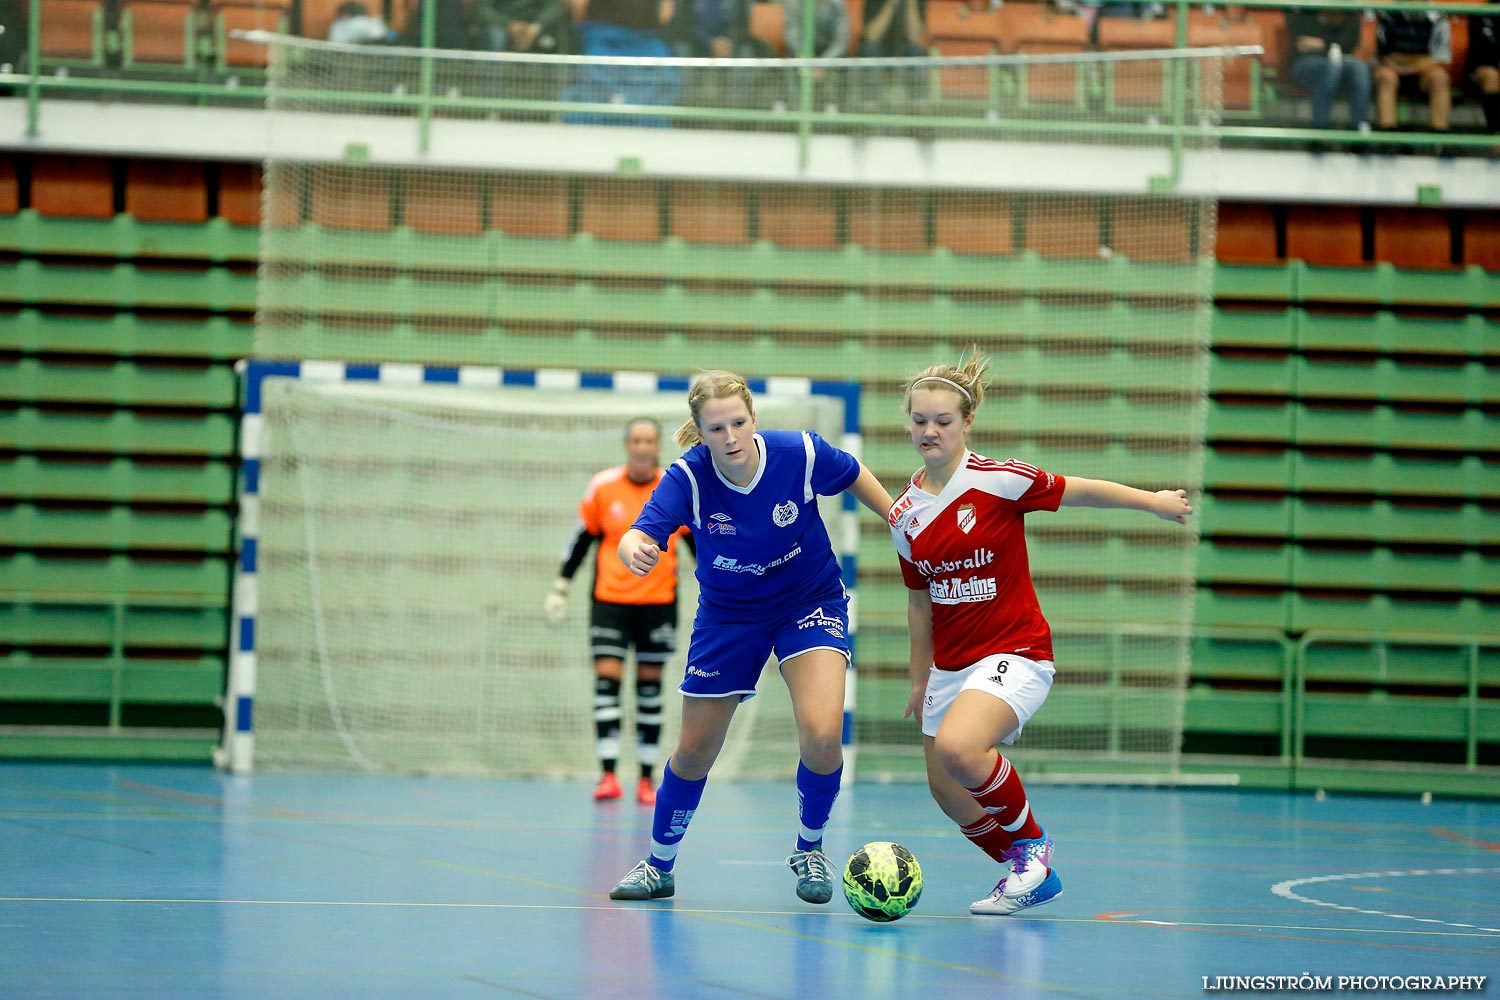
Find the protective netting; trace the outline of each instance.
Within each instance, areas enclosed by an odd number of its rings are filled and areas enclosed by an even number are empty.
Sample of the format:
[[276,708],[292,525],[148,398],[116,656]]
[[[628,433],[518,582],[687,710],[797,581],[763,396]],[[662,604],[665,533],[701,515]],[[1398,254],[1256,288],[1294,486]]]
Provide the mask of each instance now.
[[[579,778],[595,774],[592,712],[593,678],[587,635],[593,559],[581,570],[570,614],[561,626],[545,622],[540,608],[577,522],[578,501],[595,472],[623,463],[622,432],[628,419],[657,417],[669,435],[685,411],[682,394],[433,386],[271,379],[264,383],[258,499],[255,736],[255,766]],[[794,771],[798,744],[785,688],[772,671],[738,714],[720,765],[727,776],[786,776]],[[758,403],[765,426],[811,427],[839,441],[844,410],[837,398],[764,396]],[[686,556],[679,595],[682,641],[664,676],[669,692],[681,681],[696,590]],[[669,698],[663,738],[670,749],[680,714],[679,699]],[[623,761],[634,760],[633,714],[627,697]],[[836,532],[839,505],[825,500],[825,515]]]
[[[1214,236],[1213,159],[1224,62],[1221,53],[1179,52],[919,60],[612,60],[356,49],[301,43],[276,53],[271,76],[272,159],[267,163],[257,355],[687,373],[701,367],[861,382],[865,461],[894,493],[918,463],[900,413],[902,377],[977,345],[994,357],[994,388],[974,427],[973,449],[1063,473],[1197,492],[1201,480]],[[1023,741],[1034,769],[1169,774],[1176,770],[1194,589],[1196,534],[1131,513],[1070,510],[1028,518],[1034,576],[1057,637],[1059,683]],[[865,772],[916,773],[921,756],[914,728],[900,718],[906,697],[905,594],[882,526],[866,516],[862,533],[858,743]]]

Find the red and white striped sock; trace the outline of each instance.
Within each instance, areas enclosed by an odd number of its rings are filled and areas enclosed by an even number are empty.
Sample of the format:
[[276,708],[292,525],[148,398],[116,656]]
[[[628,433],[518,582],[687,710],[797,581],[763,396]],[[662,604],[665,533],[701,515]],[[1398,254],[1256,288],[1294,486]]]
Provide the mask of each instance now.
[[[1031,814],[1025,791],[1019,775],[1005,757],[997,753],[997,761],[990,777],[982,786],[967,789],[978,804],[993,818],[1000,831],[1012,841],[1042,837],[1042,830]],[[970,840],[979,841],[971,835]]]

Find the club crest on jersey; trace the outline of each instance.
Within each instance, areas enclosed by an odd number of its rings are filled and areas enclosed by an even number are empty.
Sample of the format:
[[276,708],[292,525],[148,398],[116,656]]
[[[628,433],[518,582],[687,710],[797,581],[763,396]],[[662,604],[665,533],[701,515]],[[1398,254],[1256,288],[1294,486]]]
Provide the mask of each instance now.
[[976,512],[974,504],[964,504],[959,506],[957,513],[957,524],[960,530],[966,534],[972,530],[976,522]]
[[787,527],[796,521],[798,514],[797,504],[791,500],[783,504],[777,504],[772,511],[772,521],[778,527]]

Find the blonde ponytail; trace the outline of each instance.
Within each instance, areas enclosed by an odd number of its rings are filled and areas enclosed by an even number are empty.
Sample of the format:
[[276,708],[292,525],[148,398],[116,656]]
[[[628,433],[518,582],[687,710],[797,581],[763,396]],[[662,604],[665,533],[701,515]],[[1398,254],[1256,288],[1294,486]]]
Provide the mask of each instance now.
[[703,404],[709,400],[739,397],[744,401],[748,411],[754,415],[753,397],[745,378],[723,370],[702,371],[694,380],[689,391],[688,400],[691,416],[674,434],[674,439],[681,448],[688,448],[701,442],[698,424]]

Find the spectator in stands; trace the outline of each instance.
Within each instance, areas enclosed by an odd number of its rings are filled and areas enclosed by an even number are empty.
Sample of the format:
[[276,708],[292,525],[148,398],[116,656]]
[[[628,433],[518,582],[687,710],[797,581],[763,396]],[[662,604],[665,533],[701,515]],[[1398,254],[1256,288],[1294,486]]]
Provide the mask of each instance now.
[[1500,134],[1500,15],[1469,16],[1469,48],[1468,63],[1472,68],[1472,75],[1479,93],[1479,98],[1488,131],[1493,134]]
[[1348,100],[1350,127],[1368,131],[1371,78],[1369,65],[1354,54],[1360,43],[1362,13],[1356,10],[1311,10],[1293,9],[1284,14],[1292,52],[1289,70],[1290,81],[1308,91],[1312,102],[1312,126],[1319,129],[1331,127],[1333,101],[1341,94]]
[[[579,51],[586,56],[625,56],[668,58],[672,55],[662,31],[671,0],[591,0],[576,30]],[[580,103],[675,105],[680,87],[678,69],[670,66],[622,66],[585,63],[564,93],[564,100]],[[661,115],[637,118],[574,112],[565,116],[566,122],[588,124],[635,124],[663,127],[670,123]]]
[[389,28],[380,16],[371,14],[365,3],[360,0],[347,0],[337,8],[334,20],[329,27],[328,40],[335,43],[356,44],[388,44],[396,41],[396,33]]
[[1451,60],[1451,30],[1448,15],[1440,11],[1380,11],[1377,15],[1378,31],[1377,62],[1374,74],[1378,128],[1391,131],[1397,127],[1397,93],[1403,77],[1415,77],[1429,101],[1431,131],[1448,132],[1451,103],[1451,77],[1445,64]]
[[919,57],[925,55],[925,0],[874,0],[865,10],[865,21],[859,54],[864,57]]
[[[850,54],[851,30],[848,9],[844,0],[814,0],[813,7],[814,26],[810,56],[818,58],[842,58]],[[805,8],[800,0],[784,0],[784,34],[787,56],[803,58]],[[812,72],[815,88],[815,101],[820,106],[844,104],[846,74],[842,72],[831,73],[825,68],[814,68]],[[795,99],[801,81],[797,71],[789,70],[786,90]]]
[[530,52],[549,54],[564,54],[572,51],[572,11],[564,0],[476,0],[475,11],[481,39],[491,51]]
[[[843,0],[814,0],[814,34],[811,55],[820,58],[841,58],[848,55],[850,46],[850,24],[847,6]],[[803,33],[804,13],[801,0],[785,0],[784,33],[787,55],[795,57],[803,56]]]
[[[860,57],[917,57],[925,55],[925,22],[926,0],[873,0],[865,7],[865,21],[859,47]],[[899,88],[902,83],[914,90],[920,86],[921,78],[920,70],[909,73],[890,73],[888,79]],[[874,94],[876,100],[889,99],[893,94]]]
[[419,0],[410,9],[400,40],[403,45],[421,46],[423,37],[423,20],[425,7],[430,2],[434,7],[434,47],[444,49],[457,49],[466,50],[475,48],[474,26],[469,8],[464,0]]
[[[668,26],[668,38],[675,54],[684,57],[727,59],[765,58],[770,54],[766,45],[752,36],[750,29],[750,9],[752,0],[676,0],[672,19]],[[726,71],[721,68],[693,68],[687,71],[686,79],[691,89],[690,103],[712,107],[731,107],[749,103],[752,107],[759,103],[755,85],[758,74],[741,70]]]
[[675,5],[668,32],[674,51],[684,57],[719,58],[751,58],[764,55],[764,50],[758,47],[750,32],[750,0],[680,0]]

